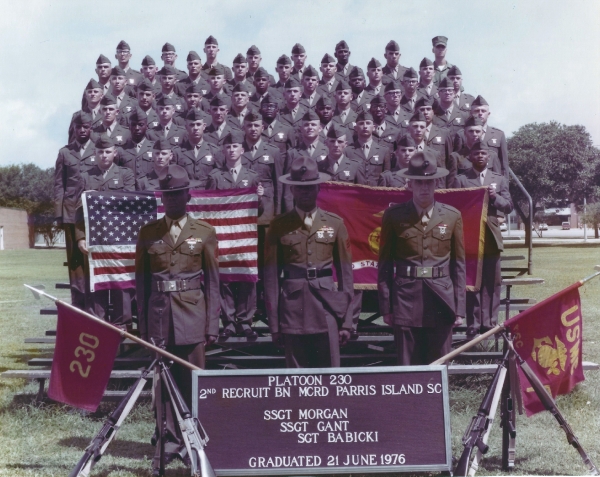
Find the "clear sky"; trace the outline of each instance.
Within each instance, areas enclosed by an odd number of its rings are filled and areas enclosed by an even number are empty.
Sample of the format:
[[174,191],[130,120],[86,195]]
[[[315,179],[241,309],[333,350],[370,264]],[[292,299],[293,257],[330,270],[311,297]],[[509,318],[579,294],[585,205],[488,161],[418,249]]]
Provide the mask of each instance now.
[[491,106],[491,124],[502,129],[509,136],[525,123],[555,120],[567,124],[583,124],[592,135],[595,144],[600,144],[600,27],[600,2],[595,0],[449,1],[365,0],[361,1],[187,0],[102,1],[40,0],[12,1],[2,0],[0,4],[0,110],[4,125],[0,129],[0,165],[32,162],[42,167],[53,167],[59,147],[66,145],[68,124],[72,113],[79,109],[82,90],[94,75],[95,61],[101,52],[113,60],[117,43],[124,38],[132,47],[131,65],[139,71],[141,59],[148,53],[160,64],[161,46],[168,41],[176,46],[179,57],[176,65],[185,71],[185,58],[190,49],[201,53],[205,40],[211,33],[220,43],[219,61],[230,66],[235,55],[255,44],[262,50],[263,66],[273,73],[276,60],[281,54],[289,54],[294,43],[301,42],[307,50],[309,63],[317,67],[325,52],[333,54],[335,43],[344,38],[352,51],[350,62],[364,69],[372,55],[383,61],[384,46],[392,38],[401,46],[401,65],[417,67],[424,56],[433,59],[431,38],[441,34],[449,38],[447,60],[461,68],[466,92],[484,96]]

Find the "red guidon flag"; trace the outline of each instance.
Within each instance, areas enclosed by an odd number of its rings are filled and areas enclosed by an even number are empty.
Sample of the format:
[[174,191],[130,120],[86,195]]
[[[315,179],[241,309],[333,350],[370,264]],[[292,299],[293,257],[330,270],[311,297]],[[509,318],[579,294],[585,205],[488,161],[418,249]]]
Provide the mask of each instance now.
[[[331,182],[322,184],[318,199],[318,206],[327,211],[332,212],[342,217],[349,233],[351,245],[355,289],[376,289],[380,234],[382,217],[385,211],[390,205],[411,200],[413,193],[405,189],[377,187]],[[458,209],[462,213],[466,264],[466,283],[468,291],[478,291],[480,286],[488,198],[486,186],[477,188],[439,190],[435,191],[435,199]]]
[[[514,337],[514,347],[519,354],[532,368],[553,398],[560,394],[567,394],[580,382],[584,380],[582,361],[582,319],[580,298],[578,289],[582,284],[578,282],[504,322],[504,326],[509,328]],[[545,409],[519,367],[519,375],[523,400],[527,415],[530,416]]]
[[106,388],[113,366],[114,361],[121,338],[119,332],[110,329],[78,313],[62,303],[57,302],[58,316],[55,352],[52,365],[48,394],[51,399],[93,412],[97,409]]

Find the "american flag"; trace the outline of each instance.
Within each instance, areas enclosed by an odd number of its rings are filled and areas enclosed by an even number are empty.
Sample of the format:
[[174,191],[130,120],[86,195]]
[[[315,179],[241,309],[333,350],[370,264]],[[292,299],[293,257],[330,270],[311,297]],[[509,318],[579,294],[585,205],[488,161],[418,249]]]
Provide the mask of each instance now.
[[[86,242],[89,252],[90,284],[91,291],[107,289],[135,288],[135,247],[141,226],[164,216],[164,209],[158,192],[138,192],[86,191],[82,196],[86,232]],[[258,236],[257,230],[258,198],[255,188],[226,190],[190,190],[192,198],[187,207],[190,216],[206,221],[215,227],[219,244],[220,279],[224,281],[258,281],[257,258]]]

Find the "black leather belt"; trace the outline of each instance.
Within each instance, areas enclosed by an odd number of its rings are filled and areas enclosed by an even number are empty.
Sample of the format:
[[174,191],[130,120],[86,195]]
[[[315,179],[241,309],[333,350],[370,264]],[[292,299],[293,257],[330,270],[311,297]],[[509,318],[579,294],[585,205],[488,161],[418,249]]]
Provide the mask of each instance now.
[[305,269],[299,268],[291,268],[283,271],[283,279],[296,279],[301,278],[308,279],[312,279],[331,276],[333,275],[333,271],[331,268],[323,269],[309,268]]
[[172,280],[165,280],[155,281],[152,283],[152,287],[153,291],[166,292],[174,292],[192,290],[201,288],[202,282],[201,278],[193,278],[195,279],[184,280],[186,279]]
[[396,276],[418,278],[438,278],[448,276],[448,272],[447,267],[427,267],[396,265]]

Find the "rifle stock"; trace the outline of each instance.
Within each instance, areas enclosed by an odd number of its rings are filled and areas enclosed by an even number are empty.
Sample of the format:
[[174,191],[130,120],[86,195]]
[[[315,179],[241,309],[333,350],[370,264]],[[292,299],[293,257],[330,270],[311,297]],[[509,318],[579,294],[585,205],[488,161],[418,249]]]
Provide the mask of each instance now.
[[484,455],[488,450],[488,445],[483,441],[483,437],[488,427],[490,412],[495,393],[502,371],[505,367],[505,363],[509,351],[505,351],[503,358],[496,371],[483,399],[477,414],[472,420],[464,435],[463,439],[464,449],[454,471],[455,476],[468,476],[469,462],[472,451],[476,446]]

